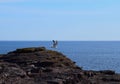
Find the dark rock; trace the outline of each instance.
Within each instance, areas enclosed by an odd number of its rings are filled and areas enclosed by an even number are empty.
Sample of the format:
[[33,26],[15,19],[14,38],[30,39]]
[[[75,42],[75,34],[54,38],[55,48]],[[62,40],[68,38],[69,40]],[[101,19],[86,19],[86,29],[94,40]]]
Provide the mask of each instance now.
[[[9,63],[0,63],[0,73],[4,75],[7,77],[7,76],[11,77],[14,76],[19,77],[17,76],[21,77],[25,77],[26,76],[26,72],[23,71],[18,65]],[[3,74],[3,73],[4,73],[5,74]]]
[[98,71],[101,73],[110,75],[114,75],[115,73],[115,71],[109,70],[105,70],[101,71]]
[[46,82],[49,84],[60,84],[58,81],[54,80],[50,80]]
[[32,47],[34,48],[29,48],[17,49],[17,50],[4,55],[0,55],[0,84],[120,84],[120,74],[116,74],[115,72],[110,70],[96,71],[86,70],[82,70],[82,67],[78,67],[78,66],[74,64],[76,63],[72,61],[64,55],[62,53],[50,50],[48,50],[43,47],[38,47],[36,48]]
[[52,72],[53,70],[49,68],[47,68],[42,71],[44,72]]
[[55,63],[53,62],[46,61],[44,62],[40,62],[34,63],[35,66],[42,67],[48,67],[53,65]]
[[45,51],[47,49],[44,47],[40,47],[36,48],[32,47],[33,48],[27,48],[17,49],[16,51],[10,52],[9,51],[9,55],[11,53],[25,53],[36,52],[41,51]]

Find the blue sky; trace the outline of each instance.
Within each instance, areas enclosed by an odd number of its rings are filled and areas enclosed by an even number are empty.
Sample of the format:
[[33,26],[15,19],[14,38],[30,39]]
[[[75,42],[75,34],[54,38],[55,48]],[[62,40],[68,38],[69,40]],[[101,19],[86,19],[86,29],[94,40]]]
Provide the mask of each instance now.
[[0,40],[41,40],[39,41],[51,40],[55,39],[56,40],[74,40],[81,41],[104,40],[120,40],[120,0],[0,0]]

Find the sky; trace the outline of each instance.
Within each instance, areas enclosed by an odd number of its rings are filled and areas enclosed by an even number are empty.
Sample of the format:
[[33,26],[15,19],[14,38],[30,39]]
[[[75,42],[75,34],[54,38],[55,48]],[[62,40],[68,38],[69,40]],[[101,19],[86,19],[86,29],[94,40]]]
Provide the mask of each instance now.
[[72,41],[113,41],[115,40],[120,41],[120,0],[0,0],[0,40],[3,41],[47,41],[51,40]]

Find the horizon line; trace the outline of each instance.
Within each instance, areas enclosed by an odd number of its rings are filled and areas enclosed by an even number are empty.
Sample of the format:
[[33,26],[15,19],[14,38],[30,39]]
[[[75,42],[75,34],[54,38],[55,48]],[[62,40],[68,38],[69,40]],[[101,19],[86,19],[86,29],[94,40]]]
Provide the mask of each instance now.
[[[120,40],[56,40],[59,41],[120,41]],[[53,41],[51,40],[0,40],[1,41]]]

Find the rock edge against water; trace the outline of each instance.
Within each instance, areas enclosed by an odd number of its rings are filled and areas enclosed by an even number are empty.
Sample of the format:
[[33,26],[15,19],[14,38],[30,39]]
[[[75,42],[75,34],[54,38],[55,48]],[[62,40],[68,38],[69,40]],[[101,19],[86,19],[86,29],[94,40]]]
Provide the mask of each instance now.
[[61,53],[56,51],[48,50],[44,47],[39,47],[35,48],[29,48],[17,49],[17,50],[4,55],[0,55],[0,84],[120,84],[120,74],[116,74],[115,72],[110,70],[100,71],[94,71],[90,70],[88,71],[84,70],[83,71],[81,67],[79,67],[72,61],[64,55]]

